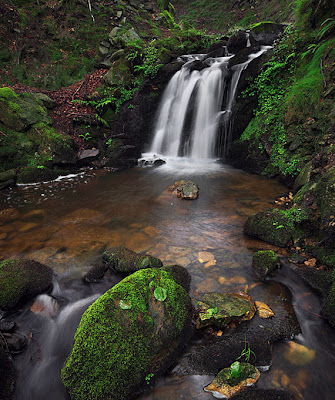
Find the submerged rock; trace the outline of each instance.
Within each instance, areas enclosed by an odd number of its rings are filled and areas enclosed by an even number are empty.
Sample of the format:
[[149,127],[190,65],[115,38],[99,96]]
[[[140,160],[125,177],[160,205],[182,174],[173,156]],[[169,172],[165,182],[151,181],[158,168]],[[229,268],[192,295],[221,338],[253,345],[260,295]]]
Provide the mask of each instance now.
[[54,274],[52,269],[34,260],[16,259],[12,260],[5,260],[0,263],[0,309],[9,309],[17,306],[32,297],[51,288]]
[[[207,392],[211,392],[215,398],[225,398],[229,399],[234,396],[241,391],[246,387],[253,385],[260,377],[260,373],[257,368],[252,365],[248,363],[241,363],[237,362],[232,364],[231,368],[226,368],[220,371],[213,381],[213,382],[203,389]],[[234,374],[234,364],[239,366],[239,370],[238,374]]]
[[107,250],[104,252],[103,257],[104,262],[111,268],[116,271],[122,273],[131,273],[137,271],[141,269],[150,268],[158,268],[164,266],[161,260],[157,258],[150,255],[141,255],[122,246],[118,246]]
[[179,198],[186,199],[190,199],[192,200],[197,198],[199,194],[199,189],[198,185],[191,181],[179,180],[169,187],[169,190]]
[[31,311],[37,314],[44,316],[51,317],[56,315],[58,311],[59,307],[59,305],[55,298],[45,294],[43,294],[38,296],[33,304],[30,308]]
[[211,293],[205,294],[203,300],[197,303],[201,310],[195,328],[200,329],[207,326],[213,325],[220,329],[222,329],[230,323],[235,322],[239,323],[243,321],[250,320],[254,316],[256,309],[253,299],[242,291],[238,293],[229,294]]
[[252,263],[252,267],[255,273],[259,278],[263,280],[275,270],[279,267],[279,257],[274,251],[270,250],[264,250],[262,251],[258,251],[254,253]]
[[100,281],[104,278],[105,274],[108,270],[108,266],[102,263],[101,264],[95,265],[84,275],[84,281],[86,281],[88,283],[96,283]]
[[[191,301],[186,291],[173,279],[173,275],[161,269],[145,269],[137,272],[127,277],[104,294],[84,313],[74,339],[74,345],[62,371],[62,380],[69,391],[72,399],[90,399],[94,398],[126,400],[136,397],[138,391],[148,386],[146,382],[148,377],[155,379],[169,367],[189,337],[191,314]],[[156,294],[157,290],[166,294],[165,299]]]

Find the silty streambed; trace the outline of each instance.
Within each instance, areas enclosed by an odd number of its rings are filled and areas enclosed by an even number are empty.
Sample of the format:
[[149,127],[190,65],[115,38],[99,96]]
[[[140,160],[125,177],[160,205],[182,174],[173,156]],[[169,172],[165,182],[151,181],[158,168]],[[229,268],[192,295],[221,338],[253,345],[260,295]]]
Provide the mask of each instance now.
[[[52,294],[61,306],[53,318],[31,313],[28,307],[16,318],[19,328],[30,339],[27,350],[14,358],[18,374],[15,399],[67,399],[60,380],[60,369],[70,349],[74,333],[84,310],[102,293],[121,279],[117,276],[106,277],[100,284],[85,285],[79,278],[100,258],[104,248],[117,245],[124,245],[136,251],[144,251],[161,258],[164,263],[176,263],[187,267],[192,277],[191,297],[195,300],[207,291],[232,292],[251,287],[257,281],[251,270],[252,252],[258,249],[275,249],[268,244],[245,237],[241,231],[247,215],[269,207],[272,199],[286,190],[283,186],[265,178],[244,173],[219,164],[204,164],[195,168],[182,160],[176,169],[165,166],[155,169],[137,168],[123,172],[99,174],[95,172],[56,182],[22,187],[0,193],[2,205],[0,232],[2,258],[27,257],[52,266],[59,275]],[[335,373],[332,368],[334,333],[327,323],[315,315],[319,313],[319,301],[299,280],[295,281],[287,271],[282,270],[275,277],[291,287],[295,307],[303,332],[294,340],[310,349],[311,361],[292,362],[292,344],[288,342],[277,344],[274,349],[273,364],[269,371],[263,373],[257,386],[268,388],[288,388],[302,394],[304,399],[333,399],[335,392]],[[179,376],[172,373],[161,380],[156,388],[143,395],[140,399],[211,399],[211,395],[201,390],[214,376]],[[173,196],[165,189],[176,180],[184,177],[195,180],[200,185],[200,197],[195,201],[181,201]],[[269,296],[277,296],[269,283],[260,285]]]

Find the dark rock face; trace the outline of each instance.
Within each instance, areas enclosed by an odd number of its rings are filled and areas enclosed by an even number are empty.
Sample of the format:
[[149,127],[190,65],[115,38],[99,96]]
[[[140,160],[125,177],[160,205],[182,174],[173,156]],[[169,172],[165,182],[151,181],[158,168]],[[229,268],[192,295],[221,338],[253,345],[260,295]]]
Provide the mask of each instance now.
[[109,268],[121,273],[131,273],[137,271],[141,269],[150,268],[158,268],[164,266],[161,260],[157,258],[150,255],[142,255],[138,254],[133,251],[121,246],[104,251],[103,259]]
[[274,389],[270,389],[266,390],[267,389],[248,388],[248,390],[237,395],[234,399],[235,400],[276,400],[280,399],[281,400],[297,400],[297,397],[292,393],[286,391]]
[[263,45],[272,45],[273,43],[285,29],[286,25],[270,22],[262,22],[253,26],[250,32],[250,37],[254,39],[258,44]]
[[52,284],[52,280],[54,273],[52,269],[36,261],[23,259],[21,260],[5,260],[0,263],[0,308],[7,310],[18,306],[25,301],[38,294],[51,288]]
[[14,368],[12,360],[9,357],[4,348],[0,347],[0,375],[1,379],[0,390],[0,398],[5,400],[11,400],[13,397],[15,381],[14,378]]
[[92,267],[84,276],[84,280],[88,283],[95,283],[100,281],[104,278],[105,274],[108,270],[108,266],[102,263]]
[[248,36],[246,32],[241,30],[229,38],[227,45],[228,52],[232,54],[235,54],[247,47]]
[[[75,336],[74,346],[62,371],[62,380],[69,391],[72,399],[90,399],[94,398],[126,400],[135,398],[138,392],[148,387],[147,381],[151,379],[156,380],[171,364],[190,337],[191,303],[190,299],[183,287],[173,280],[172,276],[164,270],[148,268],[134,273],[123,280],[105,293],[84,313]],[[155,295],[156,288],[166,291],[166,299],[157,300]]]

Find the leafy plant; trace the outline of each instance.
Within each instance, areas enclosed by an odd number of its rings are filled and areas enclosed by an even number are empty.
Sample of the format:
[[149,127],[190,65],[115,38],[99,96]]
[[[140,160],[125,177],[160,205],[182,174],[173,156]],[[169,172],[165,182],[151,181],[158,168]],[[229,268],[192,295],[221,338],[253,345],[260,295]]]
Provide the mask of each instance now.
[[241,373],[241,363],[238,361],[236,361],[231,364],[230,369],[231,376],[235,378],[239,378]]
[[252,353],[255,357],[255,353],[250,349],[250,346],[245,337],[245,341],[244,348],[241,353],[240,355],[236,360],[237,362],[240,358],[241,359],[244,357],[245,362],[249,363],[250,359]]
[[206,314],[208,314],[210,317],[218,312],[218,310],[216,306],[215,308],[211,308],[207,309]]
[[81,134],[78,136],[82,138],[86,141],[88,141],[93,137],[91,137],[89,132],[84,133],[86,134]]
[[128,300],[120,300],[119,304],[120,308],[124,310],[128,310],[132,308],[131,302]]
[[145,379],[147,383],[148,384],[149,384],[151,379],[154,375],[153,373],[149,373],[145,378]]
[[161,287],[157,287],[154,291],[154,296],[158,301],[163,302],[167,297],[167,293],[166,289]]

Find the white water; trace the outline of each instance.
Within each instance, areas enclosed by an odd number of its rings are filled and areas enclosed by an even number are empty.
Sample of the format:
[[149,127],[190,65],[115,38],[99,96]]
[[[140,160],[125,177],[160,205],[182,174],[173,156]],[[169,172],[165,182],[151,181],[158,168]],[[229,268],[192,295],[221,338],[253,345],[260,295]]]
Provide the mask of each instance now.
[[[184,161],[185,157],[190,163],[197,164],[201,161],[212,162],[217,159],[217,153],[216,144],[220,126],[223,132],[222,148],[220,152],[225,153],[230,142],[231,122],[232,113],[237,86],[242,72],[252,60],[258,57],[270,48],[270,46],[262,46],[261,50],[256,53],[249,55],[247,61],[232,67],[229,75],[228,62],[231,56],[205,60],[209,67],[199,71],[190,69],[193,61],[204,59],[204,55],[193,55],[181,56],[182,60],[187,61],[180,70],[171,79],[165,91],[160,105],[152,142],[149,152],[143,154],[141,161],[145,160],[150,163],[160,158],[169,163],[172,159],[173,163],[180,158]],[[191,115],[191,126],[186,126],[186,123],[190,124]],[[184,134],[190,130],[190,135]]]

